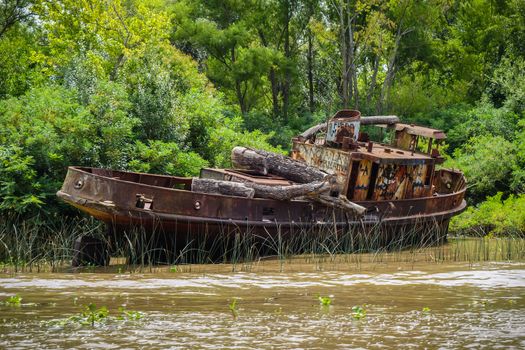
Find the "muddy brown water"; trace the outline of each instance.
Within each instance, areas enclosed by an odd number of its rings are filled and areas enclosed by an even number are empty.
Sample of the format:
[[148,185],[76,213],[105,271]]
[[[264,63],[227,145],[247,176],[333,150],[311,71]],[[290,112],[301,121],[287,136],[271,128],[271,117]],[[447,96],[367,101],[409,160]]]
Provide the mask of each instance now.
[[[23,298],[20,306],[0,305],[0,349],[155,349],[220,348],[238,349],[271,348],[280,349],[363,348],[432,348],[453,349],[460,348],[525,349],[525,264],[522,260],[504,261],[437,261],[435,249],[416,253],[406,252],[395,255],[359,255],[331,257],[300,257],[284,260],[273,258],[246,265],[209,265],[141,268],[130,272],[127,266],[114,266],[104,269],[50,273],[19,272],[0,274],[0,301],[16,294]],[[90,303],[107,307],[110,316],[91,326],[67,318],[78,314]],[[117,320],[120,307],[142,313],[140,320]],[[330,306],[320,305],[319,296],[331,298]],[[355,305],[364,309],[362,313],[356,312]]]

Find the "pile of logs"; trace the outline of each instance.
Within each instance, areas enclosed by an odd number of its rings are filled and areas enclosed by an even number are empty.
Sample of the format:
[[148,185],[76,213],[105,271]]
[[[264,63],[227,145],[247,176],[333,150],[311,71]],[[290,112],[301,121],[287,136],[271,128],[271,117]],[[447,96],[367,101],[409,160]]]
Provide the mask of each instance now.
[[338,194],[338,187],[334,176],[296,160],[274,153],[243,147],[235,147],[232,151],[232,163],[235,168],[253,170],[263,175],[273,174],[290,180],[298,184],[286,186],[274,186],[258,184],[253,182],[237,182],[199,178],[194,178],[192,182],[192,192],[211,193],[244,197],[249,198],[264,198],[284,201],[299,198],[311,200],[326,206],[340,208],[358,215],[363,215],[366,209],[350,201],[344,196]]

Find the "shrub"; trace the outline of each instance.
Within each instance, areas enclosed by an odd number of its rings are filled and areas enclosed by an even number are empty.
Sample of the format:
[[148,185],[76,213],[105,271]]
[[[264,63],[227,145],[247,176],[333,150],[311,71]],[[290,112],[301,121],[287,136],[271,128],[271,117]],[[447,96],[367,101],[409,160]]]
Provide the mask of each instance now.
[[464,172],[469,184],[469,193],[474,197],[474,201],[479,201],[488,195],[492,195],[499,191],[509,191],[511,179],[511,174],[516,162],[516,156],[513,144],[500,136],[493,136],[485,135],[471,138],[462,148],[456,149],[453,154],[454,159],[449,159],[445,164],[447,167],[458,168]]
[[174,175],[181,176],[193,176],[198,175],[201,168],[209,164],[197,154],[193,152],[185,152],[181,151],[176,143],[170,142],[157,141],[149,141],[147,144],[137,140],[134,148],[132,158],[128,165],[129,169],[133,171],[142,172]]
[[211,132],[210,139],[210,147],[213,151],[212,158],[213,165],[219,167],[231,167],[231,151],[233,147],[240,146],[251,147],[279,153],[285,153],[282,149],[272,146],[269,142],[269,138],[273,136],[273,133],[265,134],[258,130],[252,131],[246,131],[241,128],[242,122],[241,117],[235,118],[225,118],[222,125]]
[[28,213],[40,207],[46,201],[54,202],[56,191],[60,188],[68,166],[75,165],[109,167],[124,167],[128,162],[129,142],[133,138],[132,127],[138,123],[135,119],[129,118],[126,112],[128,107],[127,96],[122,87],[114,83],[101,83],[86,107],[80,104],[75,90],[69,90],[60,86],[50,86],[31,89],[23,96],[0,101],[0,196],[0,213],[5,212]]
[[495,195],[488,198],[482,203],[477,206],[471,206],[465,212],[458,216],[453,218],[451,222],[451,230],[468,234],[483,234],[506,235],[525,235],[525,194],[517,195],[510,195],[507,199],[503,200],[503,194],[500,192]]
[[0,101],[0,145],[4,150],[1,155],[0,172],[3,176],[0,180],[2,198],[0,210],[5,211],[27,212],[40,206],[46,198],[53,196],[60,185],[67,166],[73,164],[86,164],[96,158],[93,145],[96,134],[94,127],[95,121],[87,109],[77,103],[75,93],[54,85],[30,90],[23,96]]

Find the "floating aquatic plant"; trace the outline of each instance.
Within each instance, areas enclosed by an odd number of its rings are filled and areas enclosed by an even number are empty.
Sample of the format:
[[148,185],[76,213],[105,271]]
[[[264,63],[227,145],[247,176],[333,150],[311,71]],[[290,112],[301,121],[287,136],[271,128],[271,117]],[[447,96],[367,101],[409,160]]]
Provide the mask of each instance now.
[[100,323],[104,322],[108,319],[109,313],[108,309],[105,307],[97,308],[95,304],[91,303],[84,307],[80,314],[74,315],[69,317],[65,319],[51,322],[58,325],[63,326],[70,324],[85,325],[90,325],[94,327],[96,323]]
[[427,313],[428,313],[432,310],[428,307],[423,307],[422,310],[422,312]]
[[116,318],[119,320],[132,320],[134,321],[139,320],[144,316],[142,312],[137,311],[127,310],[123,307],[122,306],[118,309],[121,314]]
[[143,318],[144,314],[138,311],[127,310],[123,307],[119,307],[120,316],[112,317],[110,316],[109,311],[105,306],[98,308],[95,304],[91,303],[89,305],[85,306],[79,314],[68,317],[68,318],[50,322],[53,324],[61,326],[72,325],[91,326],[93,327],[97,324],[102,324],[112,320],[124,321],[127,320],[136,321]]
[[366,317],[366,311],[365,306],[367,305],[359,306],[358,305],[352,307],[352,313],[351,315],[353,319],[358,320],[362,319],[362,318]]
[[331,297],[329,296],[318,296],[318,299],[320,303],[320,305],[325,306],[330,306],[332,301]]
[[236,319],[238,316],[237,299],[238,298],[233,298],[230,304],[229,303],[229,308],[231,312],[234,319]]
[[96,324],[94,323],[100,323],[107,320],[109,313],[108,309],[105,307],[97,308],[95,304],[91,303],[87,306],[86,306],[81,314],[84,320],[93,326]]
[[4,302],[5,305],[12,306],[17,306],[17,307],[21,306],[21,303],[22,299],[19,295],[15,295],[7,298]]

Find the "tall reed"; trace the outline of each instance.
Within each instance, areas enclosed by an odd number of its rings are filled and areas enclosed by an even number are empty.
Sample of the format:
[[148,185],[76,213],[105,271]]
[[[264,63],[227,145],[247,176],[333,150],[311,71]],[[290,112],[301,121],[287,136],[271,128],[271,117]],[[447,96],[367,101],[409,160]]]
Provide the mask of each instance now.
[[72,257],[75,238],[81,235],[102,236],[104,225],[92,218],[77,218],[70,220],[66,219],[55,222],[51,222],[40,217],[35,217],[28,220],[20,220],[16,218],[10,218],[0,221],[0,262],[13,268],[15,272],[20,271],[39,271],[44,268],[54,271],[59,267],[70,264]]
[[105,225],[90,218],[79,218],[51,224],[38,218],[27,221],[7,220],[0,222],[0,261],[18,271],[39,271],[45,267],[55,271],[60,267],[68,266],[72,260],[74,241],[79,237],[85,235],[101,239],[108,255],[115,257],[126,257],[129,267],[140,270],[151,269],[157,264],[185,265],[209,263],[230,263],[233,271],[242,270],[248,271],[261,259],[274,258],[278,260],[280,271],[284,270],[285,264],[299,258],[319,269],[340,264],[352,264],[358,267],[364,263],[408,262],[425,261],[441,262],[450,261],[464,261],[469,262],[523,260],[525,256],[525,240],[519,237],[492,238],[482,237],[449,237],[449,244],[445,244],[448,226],[439,222],[418,221],[394,227],[384,223],[351,222],[347,223],[324,223],[308,226],[299,224],[291,227],[284,227],[277,223],[263,228],[246,225],[224,225],[217,231],[215,227],[201,226],[195,227],[181,222],[181,229],[176,231],[165,229],[158,221],[147,230],[141,225],[125,227]]

